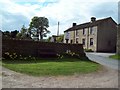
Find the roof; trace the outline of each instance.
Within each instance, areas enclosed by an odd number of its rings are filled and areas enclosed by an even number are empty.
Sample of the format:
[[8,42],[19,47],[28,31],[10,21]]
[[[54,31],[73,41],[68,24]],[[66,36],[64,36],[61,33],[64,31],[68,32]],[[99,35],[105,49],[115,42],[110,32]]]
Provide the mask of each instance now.
[[117,25],[117,24],[111,17],[107,17],[109,18],[100,19],[93,22],[92,23],[90,22],[85,23],[74,26],[64,31],[64,32],[71,31],[72,31],[85,28],[94,26],[106,21],[110,19]]

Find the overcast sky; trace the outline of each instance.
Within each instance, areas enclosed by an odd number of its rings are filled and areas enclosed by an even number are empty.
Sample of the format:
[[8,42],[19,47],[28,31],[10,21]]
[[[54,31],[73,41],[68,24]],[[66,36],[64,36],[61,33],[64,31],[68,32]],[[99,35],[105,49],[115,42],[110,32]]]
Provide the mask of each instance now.
[[99,19],[110,17],[112,17],[118,24],[118,1],[120,0],[0,0],[0,26],[0,30],[6,31],[6,30],[10,31],[15,30],[20,30],[23,24],[24,25],[27,27],[28,27],[31,20],[34,16],[45,17],[49,19],[49,28],[47,28],[51,31],[51,35],[50,33],[49,36],[58,34],[57,33],[57,26],[58,20],[60,23],[60,34],[63,34],[65,30],[72,26],[72,24],[73,22],[79,24],[87,22],[89,22],[91,17],[93,16]]

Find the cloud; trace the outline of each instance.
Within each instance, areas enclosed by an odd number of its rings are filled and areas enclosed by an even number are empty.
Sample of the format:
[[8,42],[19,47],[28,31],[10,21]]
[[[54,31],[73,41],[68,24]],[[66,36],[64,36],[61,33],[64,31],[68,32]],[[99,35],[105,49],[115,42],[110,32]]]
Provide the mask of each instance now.
[[102,18],[110,16],[117,21],[117,8],[118,0],[91,0],[87,1],[83,0],[33,0],[29,0],[29,2],[26,0],[3,0],[0,1],[1,10],[0,15],[1,13],[2,21],[2,29],[5,30],[13,30],[15,29],[20,30],[21,27],[24,23],[27,27],[29,25],[31,18],[33,18],[35,16],[44,16],[48,18],[49,20],[50,27],[48,28],[51,32],[51,34],[49,35],[56,34],[57,32],[57,22],[60,21],[60,33],[62,34],[67,28],[71,27],[73,22],[75,22],[78,24],[90,21],[91,16],[95,16],[97,18]]
[[120,25],[120,1],[118,4],[118,22]]
[[[90,11],[92,12],[91,15],[96,16],[99,18],[112,17],[113,17],[113,18],[117,23],[118,21],[118,12],[117,14],[118,10],[118,3],[114,2],[104,2],[106,3],[102,3],[96,6],[93,7],[95,8]],[[97,8],[98,7],[100,8]]]
[[[2,23],[2,30],[10,30],[8,31],[16,30],[20,30],[22,26],[23,25],[24,25],[28,24],[29,20],[30,19],[28,19],[24,16],[20,14],[18,16],[18,14],[4,13],[3,14],[2,21],[5,23]],[[12,18],[11,19],[11,17],[12,17]]]

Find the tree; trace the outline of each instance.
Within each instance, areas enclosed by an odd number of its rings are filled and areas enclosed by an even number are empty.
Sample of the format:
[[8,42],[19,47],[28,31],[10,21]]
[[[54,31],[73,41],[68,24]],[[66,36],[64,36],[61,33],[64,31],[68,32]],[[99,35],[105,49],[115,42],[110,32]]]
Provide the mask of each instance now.
[[64,39],[64,35],[59,35],[58,39],[57,37],[57,42],[61,42],[62,43]]
[[49,22],[47,18],[43,17],[39,17],[35,16],[36,17],[33,17],[30,23],[29,28],[29,33],[33,35],[33,36],[37,36],[39,40],[43,40],[43,37],[46,37],[48,32],[49,34],[50,32],[50,31],[46,29],[49,27]]
[[51,42],[51,38],[53,37],[48,37],[47,42]]
[[16,37],[19,32],[20,31],[14,30],[16,31],[11,31],[11,36],[12,38],[16,38]]
[[15,30],[13,31],[9,32],[11,31],[6,31],[2,32],[3,37],[6,38],[16,38],[16,37],[19,32],[20,31]]
[[28,34],[28,29],[23,25],[21,29],[20,33],[17,34],[17,38],[24,39],[31,39],[31,37],[29,33]]
[[4,36],[2,37],[9,38],[11,37],[11,35],[10,31],[4,31],[2,35]]

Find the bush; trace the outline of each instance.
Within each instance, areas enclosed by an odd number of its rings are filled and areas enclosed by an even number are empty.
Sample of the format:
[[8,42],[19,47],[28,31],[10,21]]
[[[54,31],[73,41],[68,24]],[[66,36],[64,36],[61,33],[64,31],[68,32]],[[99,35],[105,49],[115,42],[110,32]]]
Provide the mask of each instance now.
[[72,52],[69,50],[67,50],[66,53],[63,54],[63,57],[72,58],[80,58],[80,55],[74,52]]
[[85,52],[93,52],[93,50],[91,49],[85,49]]
[[3,54],[3,58],[1,59],[5,59],[8,60],[6,59],[13,60],[19,59],[22,60],[35,60],[37,58],[33,57],[30,56],[26,57],[25,57],[21,55],[17,55],[16,53],[12,53],[6,52]]

